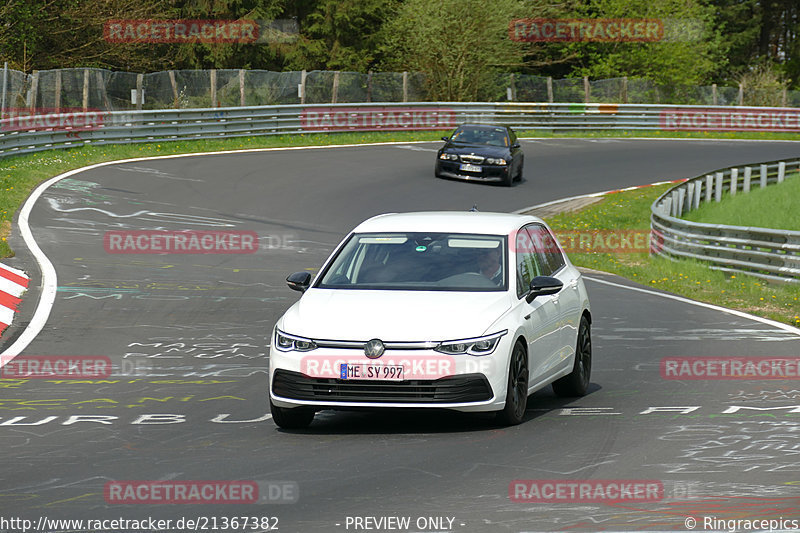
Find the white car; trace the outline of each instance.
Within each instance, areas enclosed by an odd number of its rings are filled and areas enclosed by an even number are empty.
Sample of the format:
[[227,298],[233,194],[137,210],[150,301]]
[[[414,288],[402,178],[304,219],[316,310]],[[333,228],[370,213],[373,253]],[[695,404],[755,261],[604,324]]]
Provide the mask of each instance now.
[[310,425],[317,410],[357,408],[444,408],[462,411],[493,411],[502,424],[518,424],[523,420],[528,396],[549,384],[561,396],[583,396],[588,388],[591,369],[591,317],[588,296],[580,273],[569,261],[546,224],[535,216],[474,212],[422,212],[380,215],[361,223],[340,243],[315,277],[305,270],[288,276],[288,286],[304,294],[275,324],[270,350],[270,404],[273,421],[282,428],[301,428]]

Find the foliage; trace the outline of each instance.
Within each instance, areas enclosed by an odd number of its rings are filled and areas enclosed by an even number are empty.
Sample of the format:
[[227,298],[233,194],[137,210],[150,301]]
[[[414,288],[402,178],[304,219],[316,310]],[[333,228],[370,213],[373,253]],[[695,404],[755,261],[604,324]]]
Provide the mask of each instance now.
[[654,42],[580,42],[567,45],[577,57],[571,74],[600,78],[610,78],[623,76],[647,78],[663,85],[698,85],[707,82],[711,74],[726,64],[726,45],[722,35],[713,25],[713,11],[700,0],[590,0],[577,11],[585,18],[637,18],[660,19],[664,27],[664,39]]
[[496,0],[489,10],[483,0],[442,0],[434,3],[429,0],[406,0],[400,7],[395,17],[384,26],[385,47],[390,58],[384,65],[401,70],[425,72],[427,79],[429,97],[435,101],[479,100],[482,92],[497,90],[492,84],[499,67],[506,71],[509,64],[518,64],[522,58],[522,47],[509,39],[508,22],[522,13],[522,5],[516,0]]

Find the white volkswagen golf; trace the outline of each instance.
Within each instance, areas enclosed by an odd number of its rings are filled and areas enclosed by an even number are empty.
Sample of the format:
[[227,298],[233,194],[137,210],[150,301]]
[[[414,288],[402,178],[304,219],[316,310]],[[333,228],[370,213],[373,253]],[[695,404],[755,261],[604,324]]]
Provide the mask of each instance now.
[[550,384],[559,396],[581,396],[586,393],[591,374],[591,316],[587,293],[580,273],[570,262],[545,223],[534,216],[473,212],[424,212],[380,215],[361,223],[340,243],[315,277],[305,270],[288,276],[288,285],[304,294],[275,324],[270,350],[270,405],[274,423],[283,428],[308,427],[318,410],[356,408],[444,408],[462,411],[494,411],[502,424],[514,425],[523,421],[528,395]]

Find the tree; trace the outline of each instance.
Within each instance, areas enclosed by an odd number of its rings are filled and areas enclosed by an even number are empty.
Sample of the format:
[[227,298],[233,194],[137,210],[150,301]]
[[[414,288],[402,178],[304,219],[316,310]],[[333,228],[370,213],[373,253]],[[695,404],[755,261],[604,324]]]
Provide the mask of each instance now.
[[396,16],[383,27],[384,47],[388,57],[384,63],[385,69],[393,69],[424,72],[430,99],[442,101],[478,100],[487,95],[491,99],[497,98],[495,85],[498,71],[508,72],[509,67],[517,67],[522,61],[522,45],[510,40],[508,33],[509,22],[524,13],[521,3],[516,0],[497,0],[489,5],[483,0],[406,0],[398,9]]
[[301,14],[298,19],[301,30],[301,35],[297,43],[286,51],[287,67],[298,70],[349,70],[363,72],[371,69],[380,59],[379,34],[384,21],[390,17],[395,8],[396,0],[318,0],[311,10]]
[[608,78],[624,76],[648,78],[660,84],[701,84],[708,81],[711,75],[726,63],[724,42],[719,32],[713,28],[713,9],[698,0],[661,0],[657,2],[650,0],[591,0],[577,9],[579,15],[588,18],[639,18],[660,19],[664,26],[664,39],[656,42],[576,42],[565,45],[577,58],[572,74],[597,78]]

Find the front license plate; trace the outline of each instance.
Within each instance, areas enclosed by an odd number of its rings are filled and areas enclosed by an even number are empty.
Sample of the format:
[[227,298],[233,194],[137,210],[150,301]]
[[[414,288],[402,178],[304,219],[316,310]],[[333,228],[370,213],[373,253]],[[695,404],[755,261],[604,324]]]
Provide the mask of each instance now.
[[340,364],[340,379],[359,380],[404,381],[404,367],[401,365],[380,365],[358,364]]
[[461,164],[460,166],[460,170],[464,171],[473,172],[480,172],[482,171],[482,167],[478,165],[466,164]]

